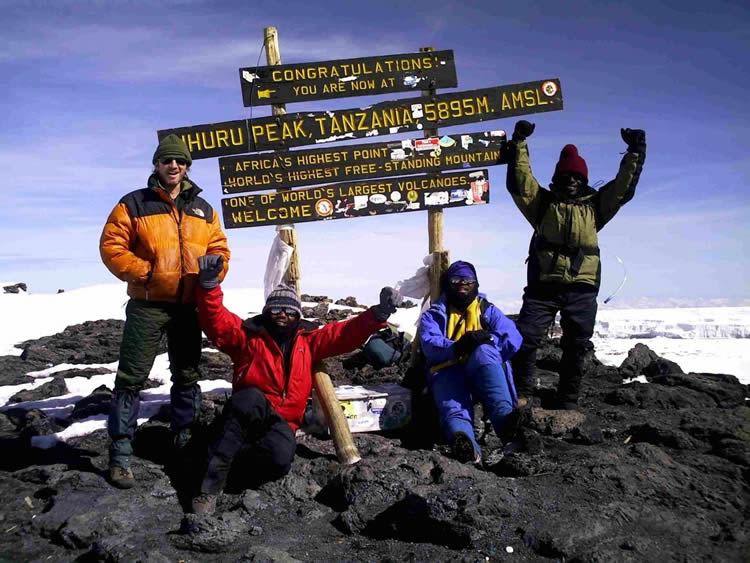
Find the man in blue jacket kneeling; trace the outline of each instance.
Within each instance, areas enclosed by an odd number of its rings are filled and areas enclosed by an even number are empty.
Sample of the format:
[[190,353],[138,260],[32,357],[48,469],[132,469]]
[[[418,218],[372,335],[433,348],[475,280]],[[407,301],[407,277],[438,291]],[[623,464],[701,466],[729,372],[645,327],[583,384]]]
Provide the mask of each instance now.
[[476,271],[472,263],[457,261],[450,265],[441,278],[441,296],[420,318],[420,343],[429,369],[428,380],[438,412],[442,429],[456,459],[463,462],[481,463],[481,451],[473,431],[473,403],[481,402],[486,416],[490,419],[496,433],[499,437],[517,403],[517,399],[509,360],[521,346],[522,338],[514,323],[480,293]]

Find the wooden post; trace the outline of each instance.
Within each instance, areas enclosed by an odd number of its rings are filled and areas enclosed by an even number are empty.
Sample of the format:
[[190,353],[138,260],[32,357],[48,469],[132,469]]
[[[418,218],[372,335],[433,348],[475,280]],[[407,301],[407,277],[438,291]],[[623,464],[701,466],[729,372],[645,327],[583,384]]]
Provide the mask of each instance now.
[[320,366],[314,366],[313,383],[326,418],[333,440],[339,462],[346,465],[352,465],[360,461],[361,457],[354,443],[350,429],[342,411],[329,375],[321,370]]
[[[428,209],[428,250],[431,255],[433,260],[430,272],[430,299],[432,303],[440,296],[440,277],[448,260],[448,254],[443,248],[443,209]],[[432,129],[424,129],[424,138],[434,137],[438,135],[438,128]],[[431,82],[428,89],[422,92],[424,96],[435,96],[436,90],[433,82]],[[419,52],[430,52],[434,50],[432,47],[422,47]]]
[[[298,295],[300,294],[300,283],[301,273],[299,264],[298,241],[296,231],[293,225],[289,225],[290,228],[284,228],[279,231],[279,235],[282,241],[291,246],[293,250],[289,266],[284,276],[284,282],[288,285],[294,288]],[[278,30],[274,27],[266,27],[264,30],[264,38],[266,54],[266,59],[269,66],[281,64],[281,60],[278,36]],[[286,114],[285,104],[272,105],[272,115],[277,116]]]

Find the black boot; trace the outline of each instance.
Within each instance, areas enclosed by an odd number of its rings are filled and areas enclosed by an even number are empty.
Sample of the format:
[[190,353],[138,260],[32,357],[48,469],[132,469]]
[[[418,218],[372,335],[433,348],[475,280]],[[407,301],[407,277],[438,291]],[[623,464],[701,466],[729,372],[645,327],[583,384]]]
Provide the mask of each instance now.
[[111,441],[109,452],[110,479],[113,484],[121,488],[128,488],[133,486],[134,482],[133,475],[129,468],[130,457],[133,451],[132,444],[136,428],[140,402],[139,392],[131,389],[117,389],[113,392],[108,421],[108,431]]
[[528,398],[533,395],[535,386],[536,372],[536,362],[537,348],[529,348],[522,346],[521,348],[511,360],[515,387],[519,398]]

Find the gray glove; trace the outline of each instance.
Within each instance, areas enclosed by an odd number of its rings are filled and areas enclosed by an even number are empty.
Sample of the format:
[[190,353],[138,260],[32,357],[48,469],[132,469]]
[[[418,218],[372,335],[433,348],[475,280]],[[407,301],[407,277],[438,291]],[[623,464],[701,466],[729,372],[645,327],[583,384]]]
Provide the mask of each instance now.
[[206,255],[198,258],[199,272],[198,278],[200,286],[206,289],[210,289],[216,287],[219,283],[218,277],[223,269],[223,257],[220,255]]
[[382,288],[380,294],[380,303],[374,307],[374,312],[377,320],[383,322],[387,320],[391,314],[395,313],[399,301],[397,292],[391,287],[387,287]]

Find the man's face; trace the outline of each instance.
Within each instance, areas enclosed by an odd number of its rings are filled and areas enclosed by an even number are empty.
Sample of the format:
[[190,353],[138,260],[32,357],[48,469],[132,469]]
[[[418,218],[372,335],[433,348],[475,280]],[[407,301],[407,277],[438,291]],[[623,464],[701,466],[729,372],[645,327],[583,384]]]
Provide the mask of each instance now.
[[169,158],[165,157],[156,162],[157,172],[161,185],[169,191],[171,191],[180,186],[187,172],[187,162],[183,159]]
[[447,292],[447,296],[449,304],[462,310],[464,310],[474,299],[477,295],[478,289],[477,279],[465,277],[452,277],[448,279]]
[[552,186],[553,191],[569,198],[575,197],[583,187],[585,183],[583,179],[577,174],[563,174],[556,177]]
[[296,325],[299,320],[299,315],[295,310],[283,307],[273,307],[268,310],[269,318],[274,325],[280,329],[288,329]]

